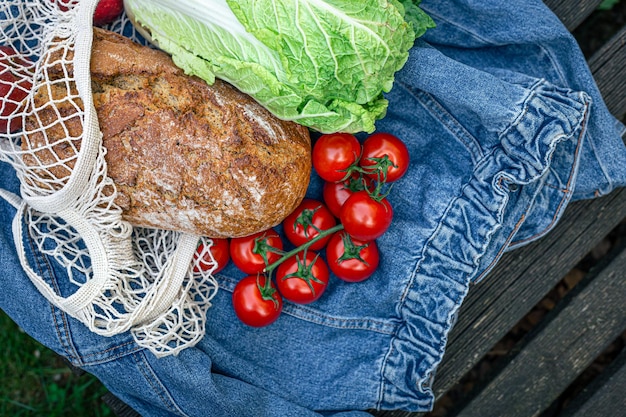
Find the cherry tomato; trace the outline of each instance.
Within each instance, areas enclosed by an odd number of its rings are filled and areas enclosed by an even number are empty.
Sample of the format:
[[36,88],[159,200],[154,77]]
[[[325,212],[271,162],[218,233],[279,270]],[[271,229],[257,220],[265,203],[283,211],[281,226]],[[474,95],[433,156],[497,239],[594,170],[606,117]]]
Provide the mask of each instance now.
[[232,238],[230,242],[230,256],[234,264],[242,271],[247,274],[254,274],[262,272],[266,266],[266,261],[268,265],[279,259],[281,255],[273,251],[272,248],[282,252],[283,247],[283,243],[277,232],[273,228],[269,230],[257,233],[244,237]]
[[[402,177],[408,169],[410,159],[408,150],[405,144],[398,138],[391,134],[383,132],[378,132],[369,136],[363,143],[363,150],[361,159],[359,165],[364,169],[373,171],[368,174],[374,179],[389,182],[395,181]],[[382,174],[380,180],[378,177],[378,170],[373,168],[380,159],[385,159],[386,162],[380,162],[386,166],[386,180]]]
[[391,205],[385,197],[378,201],[372,198],[366,190],[356,192],[346,200],[341,210],[340,216],[340,220],[344,227],[345,231],[357,240],[366,241],[374,240],[383,235],[389,227],[392,221],[393,215],[393,210]]
[[281,313],[284,301],[274,285],[270,280],[268,289],[265,287],[267,283],[267,276],[262,275],[251,275],[247,276],[238,282],[235,287],[232,296],[233,307],[236,315],[244,324],[254,327],[262,327],[270,324],[277,320]]
[[366,188],[372,189],[371,179],[368,177],[362,177],[356,174],[341,182],[325,182],[323,188],[323,197],[328,209],[332,212],[334,216],[339,217],[341,208],[343,204],[354,192],[362,190]]
[[194,272],[209,271],[214,265],[213,258],[217,264],[216,269],[211,273],[218,273],[227,265],[230,259],[229,247],[229,243],[228,239],[222,239],[215,238],[211,239],[212,243],[207,249],[203,243],[199,244],[194,255]]
[[[283,228],[286,238],[296,246],[300,246],[318,236],[320,232],[331,228],[336,225],[336,220],[326,205],[317,200],[311,199],[304,199],[296,209],[286,217],[283,223]],[[315,250],[319,250],[323,248],[331,237],[331,234],[311,244],[308,249]]]
[[304,304],[308,304],[319,299],[326,289],[328,285],[329,277],[328,265],[313,251],[307,251],[301,252],[289,258],[278,266],[276,273],[276,282],[278,289],[284,298],[295,303]]
[[360,282],[370,277],[376,270],[379,264],[379,252],[375,241],[364,242],[350,237],[347,233],[341,231],[334,234],[327,245],[326,252],[328,265],[331,271],[339,278],[348,282]]
[[361,145],[357,138],[351,133],[339,133],[327,134],[320,136],[313,147],[312,156],[312,162],[315,169],[319,176],[326,181],[335,182],[340,181],[347,176],[347,169],[357,161],[361,154]]
[[28,74],[23,73],[19,67],[29,64],[14,48],[7,46],[0,46],[0,133],[9,133],[21,129],[21,118],[9,118],[18,108],[19,104],[23,101],[32,87],[32,83],[28,79]]

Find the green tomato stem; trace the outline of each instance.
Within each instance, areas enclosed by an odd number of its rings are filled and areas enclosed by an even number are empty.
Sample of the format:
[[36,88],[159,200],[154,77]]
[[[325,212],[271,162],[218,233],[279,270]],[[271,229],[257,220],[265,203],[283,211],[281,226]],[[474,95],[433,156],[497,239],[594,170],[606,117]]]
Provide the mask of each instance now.
[[264,272],[271,276],[271,272],[283,262],[287,259],[296,254],[306,249],[316,242],[322,239],[327,236],[344,229],[343,224],[339,223],[339,224],[331,228],[325,230],[320,233],[314,238],[290,251],[284,253],[283,256],[265,268]]

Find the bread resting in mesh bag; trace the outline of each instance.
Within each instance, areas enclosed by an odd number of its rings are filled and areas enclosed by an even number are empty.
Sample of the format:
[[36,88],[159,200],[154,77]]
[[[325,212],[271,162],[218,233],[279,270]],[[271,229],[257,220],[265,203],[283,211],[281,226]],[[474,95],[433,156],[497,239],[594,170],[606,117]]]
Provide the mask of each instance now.
[[[131,41],[140,39],[124,15],[106,30],[91,27],[91,19],[97,0],[82,0],[72,8],[61,11],[54,3],[11,0],[0,5],[1,29],[0,44],[11,44],[19,53],[10,66],[26,96],[0,115],[8,127],[0,132],[1,158],[14,166],[22,187],[22,198],[1,193],[19,209],[14,222],[15,242],[25,270],[38,288],[52,303],[80,320],[96,333],[110,335],[130,330],[139,344],[159,355],[175,354],[203,336],[205,313],[218,287],[210,269],[193,268],[194,254],[200,241],[204,251],[210,251],[211,237],[245,236],[278,224],[304,198],[310,173],[310,140],[307,128],[274,118],[258,104],[223,81],[210,86],[200,80],[183,74],[164,53]],[[56,259],[68,272],[73,293],[60,294],[28,265],[25,254],[23,229],[42,251]]]

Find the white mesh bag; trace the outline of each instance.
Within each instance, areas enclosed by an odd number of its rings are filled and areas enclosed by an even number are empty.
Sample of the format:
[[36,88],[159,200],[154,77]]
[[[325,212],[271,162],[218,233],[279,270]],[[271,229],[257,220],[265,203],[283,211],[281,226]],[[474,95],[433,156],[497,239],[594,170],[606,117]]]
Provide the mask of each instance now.
[[[21,197],[0,189],[1,195],[18,209],[13,225],[15,244],[24,269],[34,284],[49,301],[86,325],[93,332],[107,337],[130,330],[138,344],[148,348],[158,356],[176,354],[186,347],[194,345],[203,335],[206,312],[218,288],[212,273],[217,266],[212,257],[208,268],[194,268],[204,254],[194,257],[198,243],[203,243],[203,251],[210,251],[211,239],[177,232],[132,227],[122,219],[122,211],[115,203],[116,191],[114,182],[108,177],[101,134],[92,100],[89,64],[92,39],[92,15],[98,0],[77,0],[61,8],[53,0],[1,0],[0,5],[0,45],[11,46],[17,54],[3,47],[0,51],[0,86],[11,91],[2,100],[0,111],[0,159],[14,167],[21,184]],[[72,294],[60,294],[58,289],[39,275],[26,259],[24,246],[27,238],[66,269]],[[142,40],[126,17],[122,16],[107,28],[138,41]],[[54,117],[39,117],[43,106],[53,110]],[[37,92],[49,95],[45,105],[34,99]],[[69,115],[62,110],[69,105],[75,110]],[[63,93],[60,97],[55,94],[60,86]],[[75,129],[77,117],[80,129]]]

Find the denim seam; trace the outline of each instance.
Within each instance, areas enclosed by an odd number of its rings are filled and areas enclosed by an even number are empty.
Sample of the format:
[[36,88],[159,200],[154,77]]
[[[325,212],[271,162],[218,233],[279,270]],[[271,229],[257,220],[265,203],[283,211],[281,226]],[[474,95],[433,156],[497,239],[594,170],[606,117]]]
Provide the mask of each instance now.
[[444,106],[435,99],[432,95],[420,90],[415,89],[409,85],[397,80],[397,84],[401,86],[406,90],[434,117],[447,129],[451,132],[453,137],[463,145],[472,158],[472,162],[476,163],[484,157],[483,151],[475,137],[463,127],[454,116],[447,111]]
[[[493,268],[497,263],[509,246],[509,243],[513,238],[526,219],[526,214],[522,214],[511,231],[506,239],[496,254],[494,258],[490,264],[486,266],[482,273],[472,280],[474,284],[475,284],[482,280]],[[529,204],[526,208],[525,212],[527,212],[531,205]]]
[[[78,366],[82,365],[80,358],[73,343],[72,343],[68,324],[66,314],[58,309],[49,300],[47,302],[50,308],[51,316],[55,325],[55,331],[60,345],[63,349],[65,353],[65,357],[73,364]],[[57,293],[59,293],[59,289],[54,271],[49,263],[47,257],[38,251],[31,235],[27,231],[26,238],[38,271],[39,276],[48,276],[51,283]]]
[[155,394],[160,398],[163,405],[170,411],[182,416],[187,417],[188,415],[180,409],[179,405],[174,400],[165,386],[163,385],[145,356],[145,352],[143,350],[132,355],[135,360],[137,368]]
[[[145,348],[136,345],[134,341],[128,341],[97,352],[89,353],[80,355],[80,358],[84,365],[96,365],[113,361],[122,357],[130,355],[137,352],[143,351]],[[126,347],[130,347],[129,351],[120,352],[113,355],[108,356],[105,355],[111,352],[121,350]],[[92,357],[95,358],[99,356],[105,356],[107,357],[100,359],[88,359]]]
[[[386,335],[392,335],[399,324],[393,318],[385,319],[339,317],[322,314],[317,310],[305,305],[297,305],[289,303],[285,303],[283,307],[283,312],[301,320],[328,327],[333,328],[349,330],[358,330],[369,331]],[[237,281],[229,276],[223,275],[218,275],[218,285],[225,291],[232,292],[232,284]]]
[[386,380],[385,371],[387,368],[389,359],[396,354],[394,342],[398,338],[397,334],[394,334],[389,340],[388,348],[381,363],[380,372],[380,381],[378,391],[378,396],[375,407],[377,410],[381,410],[384,400],[385,394],[387,383],[386,385]]
[[[441,229],[445,219],[454,206],[461,198],[463,194],[462,190],[470,184],[476,178],[472,177],[472,179],[461,188],[461,192],[455,198],[451,199],[442,216],[422,249],[421,254],[410,277],[405,286],[400,300],[397,309],[401,316],[405,307],[408,296],[414,286],[415,280],[424,259],[424,255],[431,244],[434,238]],[[387,383],[386,385],[385,369],[387,369],[390,358],[396,354],[398,354],[394,343],[398,338],[397,332],[392,335],[389,341],[389,348],[382,362],[380,373],[381,377],[380,380],[379,397],[376,403],[377,409],[381,409],[383,404]],[[447,318],[448,327],[454,314],[457,311],[469,288],[467,286],[466,290],[459,298],[453,300],[454,308],[452,308]],[[448,338],[444,336],[439,342],[435,349],[440,358],[443,354]],[[437,366],[438,362],[436,359],[434,365],[429,368],[428,372],[432,373]],[[416,382],[416,389],[421,390],[419,386],[421,375],[417,375],[418,379]]]
[[[564,207],[570,199],[573,193],[573,180],[576,174],[579,158],[578,159],[582,145],[583,136],[586,131],[585,126],[588,116],[589,110],[589,106],[587,106],[584,113],[579,127],[576,128],[581,130],[578,136],[577,146],[575,150],[574,161],[566,187],[563,191],[563,197],[560,201],[554,213],[550,223],[541,231],[530,236],[522,240],[513,242],[511,247],[518,247],[540,238],[549,232],[555,225]],[[556,189],[560,189],[560,187],[555,187]]]
[[429,16],[435,20],[439,20],[445,22],[450,25],[458,29],[467,35],[483,43],[493,46],[497,46],[499,45],[480,36],[476,33],[462,26],[455,22],[449,20],[443,17],[439,14],[431,9],[426,6],[428,5],[420,4],[420,8],[427,12]]
[[[454,282],[464,287],[455,298],[451,298],[453,306],[446,315],[444,326],[446,330],[443,331],[435,350],[437,351],[435,355],[430,354],[432,361],[425,370],[424,375],[416,375],[416,389],[426,393],[431,397],[429,401],[431,405],[434,400],[434,395],[430,387],[421,387],[420,383],[434,373],[442,359],[444,354],[447,341],[447,334],[453,321],[452,319],[459,309],[462,302],[469,290],[469,284],[472,276],[476,271],[478,267],[474,266],[471,272],[463,275],[464,279]],[[441,229],[444,222],[450,212],[462,198],[463,192],[454,198],[446,209],[444,214],[422,250],[422,254],[426,253],[435,237]],[[396,352],[394,341],[398,338],[396,333],[390,340],[390,348],[383,363],[381,372],[382,378],[380,391],[382,394],[377,403],[377,407],[381,409],[384,399],[385,387],[385,369],[392,354]],[[398,307],[398,311],[404,311],[408,295],[413,289],[415,279],[420,269],[422,262],[425,258],[422,256],[404,290],[402,299]],[[495,213],[496,217],[501,214],[508,201],[506,193]],[[462,190],[471,185],[471,183],[480,180],[475,174],[479,167],[476,166],[471,180],[460,189]],[[485,252],[486,244],[484,241],[480,249],[480,253],[474,261],[475,265],[479,260]],[[498,226],[497,225],[486,233],[484,240],[488,242]]]
[[[598,155],[595,143],[591,132],[587,132],[587,136],[591,149],[598,164],[608,184],[607,185],[608,189],[613,189],[613,182],[611,176],[608,174]],[[552,63],[552,67],[559,76],[559,80],[562,85],[567,85],[567,77],[562,73],[561,68],[558,64],[558,58],[555,58],[551,48],[547,47],[540,43],[538,45],[545,53],[549,58]],[[534,239],[532,237],[520,242],[520,243],[536,239],[548,232],[540,232],[535,235]],[[602,195],[601,190],[596,190],[593,197],[598,197]],[[551,227],[547,227],[548,231]]]
[[[606,189],[614,189],[613,180],[607,172],[605,166],[601,163],[601,159],[598,156],[597,148],[594,141],[593,142],[593,137],[591,133],[587,134],[587,139],[590,145],[592,151],[600,169],[607,182]],[[596,190],[594,194],[598,197],[604,194],[601,190]]]
[[537,90],[539,86],[546,84],[546,80],[542,78],[536,80],[536,82],[528,88],[529,92],[524,99],[521,110],[518,116],[511,122],[507,128],[502,131],[498,137],[498,141],[501,142],[503,137],[507,136],[508,134],[520,124],[520,122],[524,120],[528,111],[530,107],[530,103],[534,98],[538,96]]

